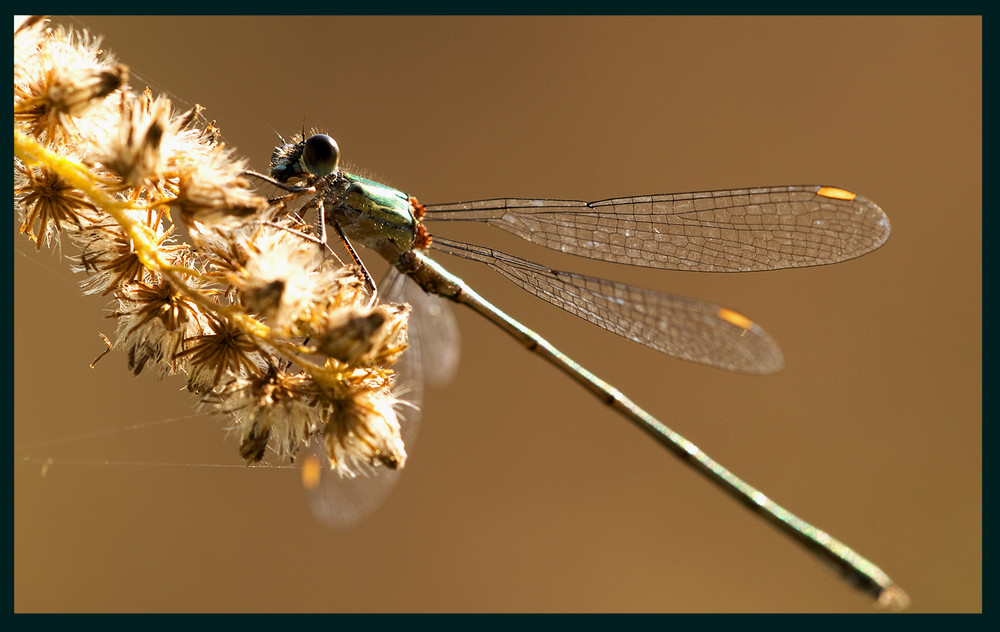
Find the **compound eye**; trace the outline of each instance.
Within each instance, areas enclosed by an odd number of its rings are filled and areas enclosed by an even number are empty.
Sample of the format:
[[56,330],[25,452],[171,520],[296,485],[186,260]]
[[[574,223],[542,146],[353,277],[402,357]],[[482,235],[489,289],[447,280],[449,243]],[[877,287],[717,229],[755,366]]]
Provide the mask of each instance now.
[[306,140],[302,156],[303,164],[310,174],[322,177],[333,173],[337,168],[339,161],[339,147],[332,137],[324,134],[316,134]]

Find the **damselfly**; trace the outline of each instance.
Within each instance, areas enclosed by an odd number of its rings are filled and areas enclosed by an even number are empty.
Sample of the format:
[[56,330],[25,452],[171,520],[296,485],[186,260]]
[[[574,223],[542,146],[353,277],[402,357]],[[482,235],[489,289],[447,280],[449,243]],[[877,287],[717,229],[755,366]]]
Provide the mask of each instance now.
[[294,195],[311,195],[302,210],[314,210],[349,243],[353,241],[375,251],[423,291],[468,306],[589,390],[592,394],[684,460],[704,476],[838,568],[856,585],[890,605],[903,606],[907,597],[880,569],[845,545],[782,508],[538,335],[491,304],[428,255],[430,249],[482,262],[532,294],[598,326],[678,358],[742,373],[769,374],[783,367],[781,351],[761,327],[739,312],[698,300],[654,292],[609,281],[560,271],[487,247],[445,239],[427,231],[425,221],[485,222],[538,245],[588,258],[660,269],[717,272],[757,271],[831,264],[857,257],[880,247],[890,235],[889,219],[877,205],[858,194],[833,186],[799,185],[615,198],[596,202],[511,198],[424,206],[403,192],[340,170],[338,145],[328,136],[319,134],[280,145],[272,156],[270,178],[284,186],[294,185]]

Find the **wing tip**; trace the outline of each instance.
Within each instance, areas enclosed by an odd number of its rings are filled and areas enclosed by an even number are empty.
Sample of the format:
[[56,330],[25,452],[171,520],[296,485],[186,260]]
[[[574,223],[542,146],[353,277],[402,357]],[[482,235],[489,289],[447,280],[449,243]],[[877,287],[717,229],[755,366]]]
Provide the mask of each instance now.
[[882,208],[869,198],[848,189],[831,185],[817,185],[815,189],[815,195],[832,200],[850,203],[862,217],[860,223],[871,228],[866,234],[867,240],[866,247],[849,258],[853,258],[866,254],[879,248],[886,243],[891,233],[891,223],[888,216]]

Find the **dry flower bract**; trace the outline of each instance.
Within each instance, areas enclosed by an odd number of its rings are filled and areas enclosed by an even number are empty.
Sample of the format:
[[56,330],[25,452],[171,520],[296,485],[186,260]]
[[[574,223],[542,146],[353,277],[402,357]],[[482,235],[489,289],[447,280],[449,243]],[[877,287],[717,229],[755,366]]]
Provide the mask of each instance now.
[[304,236],[311,228],[252,190],[245,163],[232,154],[213,125],[199,125],[200,107],[176,114],[169,99],[130,89],[127,68],[104,53],[97,38],[51,26],[42,18],[15,19],[14,61],[15,209],[21,220],[21,231],[39,247],[72,244],[71,267],[84,275],[82,290],[111,297],[117,326],[114,347],[125,351],[131,370],[185,375],[188,388],[214,409],[231,417],[241,441],[241,454],[249,463],[261,460],[268,447],[287,458],[315,438],[326,446],[331,465],[347,476],[373,467],[402,467],[406,457],[396,413],[392,366],[406,346],[407,305],[373,304],[362,277],[323,246]]

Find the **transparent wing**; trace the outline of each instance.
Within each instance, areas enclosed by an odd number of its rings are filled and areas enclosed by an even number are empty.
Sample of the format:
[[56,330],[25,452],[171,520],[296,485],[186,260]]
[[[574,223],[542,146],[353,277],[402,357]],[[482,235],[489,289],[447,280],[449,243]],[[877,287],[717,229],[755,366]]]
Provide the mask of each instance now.
[[581,318],[619,335],[675,357],[740,373],[767,374],[777,372],[783,365],[783,357],[778,346],[762,328],[738,312],[699,300],[655,292],[611,281],[559,271],[489,248],[437,238],[431,246],[447,253],[484,263],[532,294]]
[[[442,386],[454,376],[458,359],[458,329],[453,315],[441,299],[427,294],[406,277],[392,269],[379,286],[383,300],[390,302],[406,302],[412,306],[408,335],[408,347],[394,367],[396,373],[395,394],[406,404],[396,411],[400,418],[401,432],[408,455],[412,456],[420,422],[420,409],[425,385]],[[365,521],[384,503],[401,475],[401,471],[378,466],[351,479],[342,477],[324,465],[327,461],[321,441],[313,441],[303,461],[304,489],[310,509],[320,522],[334,529],[349,529]]]
[[[302,462],[303,474],[303,487],[310,510],[319,522],[332,529],[343,530],[353,528],[366,520],[384,503],[400,476],[400,470],[393,470],[383,467],[360,473],[354,478],[343,478],[327,466],[328,461],[321,441],[317,439],[312,442]],[[411,411],[417,416],[419,411]]]
[[385,301],[411,304],[410,328],[408,334],[409,349],[402,359],[410,374],[422,376],[422,383],[434,388],[446,385],[454,378],[460,355],[460,337],[457,322],[447,301],[435,295],[428,294],[413,281],[391,267],[379,286]]
[[857,257],[880,247],[887,239],[891,228],[887,216],[875,203],[855,193],[830,186],[802,185],[616,198],[595,202],[510,198],[426,206],[426,220],[486,222],[536,244],[588,258],[646,267],[713,272],[758,271],[829,264]]

